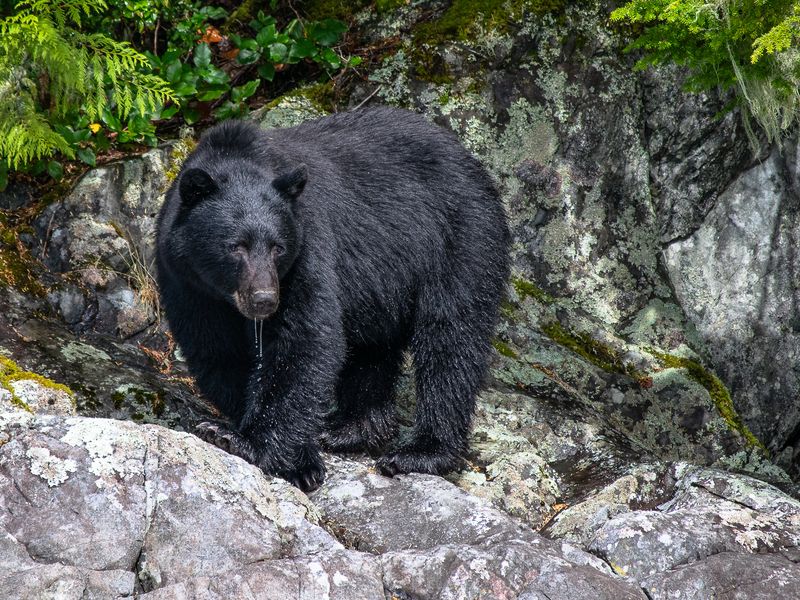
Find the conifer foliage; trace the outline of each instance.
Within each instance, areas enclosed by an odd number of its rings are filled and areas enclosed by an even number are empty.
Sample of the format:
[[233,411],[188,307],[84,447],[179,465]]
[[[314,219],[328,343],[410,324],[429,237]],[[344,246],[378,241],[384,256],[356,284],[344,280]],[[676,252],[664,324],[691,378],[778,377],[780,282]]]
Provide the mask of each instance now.
[[71,157],[74,151],[54,126],[70,112],[83,112],[93,121],[106,109],[123,119],[135,109],[141,114],[155,110],[167,101],[176,99],[168,83],[159,77],[140,70],[148,64],[148,59],[126,42],[120,42],[98,33],[86,33],[81,30],[82,21],[108,8],[104,0],[27,0],[16,5],[15,14],[0,21],[0,161],[14,170],[40,158],[59,152]]
[[800,35],[800,0],[631,0],[611,13],[612,20],[629,22],[637,25],[641,34],[629,47],[633,50],[644,50],[644,55],[638,64],[639,68],[670,62],[688,67],[690,75],[687,84],[691,90],[700,91],[716,87],[735,90],[753,146],[758,147],[757,137],[749,127],[749,117],[753,117],[764,131],[769,142],[780,141],[787,131],[800,120],[800,52],[796,43]]

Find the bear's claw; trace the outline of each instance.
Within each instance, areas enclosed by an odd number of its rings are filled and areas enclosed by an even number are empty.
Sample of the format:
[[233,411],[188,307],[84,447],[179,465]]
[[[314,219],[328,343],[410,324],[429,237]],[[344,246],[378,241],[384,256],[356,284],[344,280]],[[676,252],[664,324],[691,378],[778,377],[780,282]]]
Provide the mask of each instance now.
[[301,455],[300,463],[296,468],[289,471],[284,471],[278,474],[293,485],[306,493],[312,492],[321,486],[325,478],[326,472],[326,468],[317,448],[315,447],[307,447],[302,450]]

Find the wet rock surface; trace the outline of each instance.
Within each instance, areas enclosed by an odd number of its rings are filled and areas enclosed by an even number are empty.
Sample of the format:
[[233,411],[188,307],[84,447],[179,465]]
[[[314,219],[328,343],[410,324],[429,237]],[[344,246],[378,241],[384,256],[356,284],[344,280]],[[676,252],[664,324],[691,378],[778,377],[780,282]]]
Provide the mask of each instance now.
[[[353,18],[369,41],[396,40],[351,89],[349,108],[372,103],[409,107],[454,132],[496,177],[514,233],[514,270],[495,343],[497,353],[474,419],[468,468],[443,478],[415,474],[388,480],[375,472],[368,456],[326,456],[329,480],[310,498],[186,433],[215,412],[197,396],[159,317],[147,272],[153,256],[153,225],[165,189],[192,142],[182,141],[90,171],[64,197],[42,207],[20,237],[44,286],[0,285],[0,356],[12,362],[0,366],[0,597],[115,598],[536,598],[750,599],[800,597],[800,507],[797,482],[800,417],[796,328],[797,147],[793,142],[752,155],[736,111],[714,118],[728,99],[682,92],[679,70],[636,75],[619,31],[608,29],[609,6],[599,1],[523,13],[510,29],[474,28],[467,40],[424,40],[415,28],[444,14],[448,2],[411,2],[380,14],[363,10]],[[310,88],[298,90],[252,116],[266,127],[290,126],[325,113]],[[0,211],[31,210],[30,189],[0,195]],[[413,393],[404,382],[402,410],[413,411]]]

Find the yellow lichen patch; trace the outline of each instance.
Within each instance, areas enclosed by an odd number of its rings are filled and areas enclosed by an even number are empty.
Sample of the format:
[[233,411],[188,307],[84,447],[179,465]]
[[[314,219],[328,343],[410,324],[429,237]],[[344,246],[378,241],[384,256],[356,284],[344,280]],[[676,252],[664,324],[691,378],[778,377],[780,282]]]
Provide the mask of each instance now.
[[533,283],[521,277],[516,276],[511,278],[511,283],[520,300],[523,300],[530,297],[544,304],[552,304],[556,299]]
[[510,346],[504,342],[496,338],[492,340],[492,344],[499,354],[506,357],[515,359],[519,358],[517,352]]
[[11,394],[11,403],[32,413],[30,406],[16,394],[11,382],[23,380],[31,380],[46,388],[57,390],[68,394],[73,401],[75,397],[74,392],[67,386],[53,381],[40,375],[23,369],[13,361],[6,357],[0,356],[0,387],[6,390]]
[[168,185],[172,183],[176,178],[184,162],[189,155],[194,150],[197,145],[197,141],[192,138],[186,137],[180,140],[174,147],[170,153],[169,166],[165,173],[165,178]]
[[705,388],[720,414],[730,428],[740,433],[750,446],[759,448],[768,454],[767,447],[756,437],[743,422],[735,408],[730,393],[722,381],[713,373],[705,368],[697,361],[688,358],[660,352],[652,348],[645,349],[660,361],[664,367],[686,370],[688,377]]

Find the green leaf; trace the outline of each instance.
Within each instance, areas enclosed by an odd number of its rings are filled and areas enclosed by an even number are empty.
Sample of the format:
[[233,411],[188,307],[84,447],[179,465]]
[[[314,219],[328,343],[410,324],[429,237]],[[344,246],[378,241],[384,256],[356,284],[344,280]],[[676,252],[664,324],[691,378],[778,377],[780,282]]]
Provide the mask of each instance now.
[[256,31],[260,31],[262,29],[271,25],[275,25],[276,21],[274,17],[265,15],[265,14],[261,9],[258,13],[257,18],[253,20],[249,23],[250,27]]
[[187,106],[181,110],[182,115],[185,121],[188,125],[192,125],[198,121],[200,117],[200,114],[198,110]]
[[80,142],[89,140],[92,134],[91,130],[87,128],[83,128],[78,130],[74,130],[74,134],[76,142]]
[[95,154],[92,149],[88,148],[79,148],[76,153],[79,160],[88,165],[94,167],[96,164],[96,158]]
[[243,85],[233,88],[231,94],[231,98],[233,102],[237,102],[244,101],[255,93],[260,83],[260,79],[255,79]]
[[104,122],[111,131],[117,132],[121,131],[123,127],[120,121],[108,108],[104,108],[101,114],[102,121]]
[[256,40],[252,38],[241,38],[236,46],[241,49],[254,50],[258,50],[259,46]]
[[209,67],[211,61],[211,51],[209,45],[205,43],[202,43],[195,47],[193,54],[193,63],[199,68]]
[[257,43],[260,47],[265,48],[276,41],[277,33],[275,25],[273,24],[265,27],[259,31],[255,39]]
[[204,81],[210,84],[226,84],[229,80],[228,74],[224,71],[212,65],[201,73],[201,76]]
[[56,161],[49,161],[47,164],[47,172],[54,180],[59,180],[63,178],[63,167],[60,162]]
[[182,64],[179,59],[176,59],[167,64],[165,72],[165,78],[171,83],[175,83],[179,81],[183,73]]
[[237,105],[230,101],[227,101],[214,111],[215,118],[222,120],[230,118],[236,115],[237,109]]
[[275,66],[271,63],[265,63],[260,65],[258,69],[258,73],[261,78],[271,82],[273,80],[275,73]]
[[270,53],[270,60],[275,63],[282,63],[286,62],[287,55],[288,49],[286,45],[282,43],[274,43],[269,47]]
[[261,57],[261,52],[257,50],[245,49],[241,49],[237,56],[237,60],[240,64],[245,65],[252,64],[258,61]]
[[222,7],[204,6],[199,12],[209,20],[217,20],[224,19],[228,14],[226,10]]
[[70,127],[63,125],[54,125],[54,129],[68,144],[73,145],[77,143],[74,132]]
[[334,68],[339,68],[341,65],[341,61],[339,57],[333,50],[329,48],[325,48],[318,56],[318,61],[325,63],[329,65]]
[[341,21],[333,19],[326,19],[319,22],[309,24],[307,28],[307,33],[308,37],[323,46],[332,46],[338,41],[343,33],[347,30],[347,26]]
[[347,62],[348,66],[353,67],[357,66],[363,62],[362,58],[358,56],[351,56],[348,60]]
[[289,55],[290,62],[292,58],[300,59],[314,57],[318,51],[313,42],[304,38],[299,40],[291,47]]
[[4,191],[7,187],[8,183],[8,166],[6,161],[0,161],[0,192]]
[[217,99],[224,95],[229,90],[229,86],[225,85],[218,85],[214,86],[210,86],[206,89],[199,93],[197,97],[199,101],[212,101]]
[[289,36],[298,39],[303,34],[303,29],[298,19],[292,19],[286,26],[284,29],[284,33]]
[[197,92],[196,84],[192,83],[188,83],[182,82],[177,85],[173,87],[173,91],[180,97],[186,98],[194,96]]
[[168,119],[174,116],[179,111],[179,107],[176,105],[172,105],[163,109],[160,114],[160,119],[164,120]]

